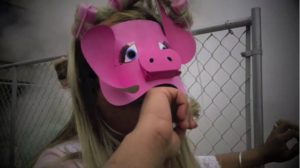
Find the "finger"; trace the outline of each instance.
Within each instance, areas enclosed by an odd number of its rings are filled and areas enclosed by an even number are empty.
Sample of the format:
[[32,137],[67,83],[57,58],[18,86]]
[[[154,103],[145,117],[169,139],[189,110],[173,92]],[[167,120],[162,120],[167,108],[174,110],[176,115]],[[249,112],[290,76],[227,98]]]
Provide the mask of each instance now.
[[299,131],[299,126],[288,121],[284,120],[280,120],[275,123],[278,125],[278,130],[279,132],[283,132],[289,129],[293,129]]
[[187,117],[186,121],[188,126],[188,129],[191,129],[192,123],[192,119],[193,121],[192,116],[192,115],[190,111],[187,112]]
[[197,127],[197,122],[196,124],[195,118],[191,112],[192,111],[188,110],[188,118],[189,128],[187,129],[192,129]]
[[286,156],[287,160],[291,159],[299,154],[299,143],[295,144],[286,154]]
[[193,129],[197,127],[198,127],[197,121],[196,120],[197,118],[196,117],[192,117],[192,123],[191,121],[192,126],[191,124],[191,129]]
[[177,114],[177,119],[178,117],[177,124],[178,126],[183,129],[190,129],[189,122],[189,117],[188,104],[188,100],[186,95],[181,92],[178,92],[177,95],[176,104],[178,105]]
[[[190,129],[189,121],[189,117],[188,116],[184,118],[186,119],[184,120],[179,122],[178,125],[181,129]],[[185,113],[188,114],[188,113],[189,112]]]
[[191,123],[190,125],[191,116],[190,112],[188,110],[188,108],[185,114],[185,117],[183,121],[181,121],[180,126],[185,129],[191,129]]
[[288,130],[288,123],[287,125],[286,121],[283,120],[279,120],[279,121],[275,123],[277,124],[273,126],[275,126],[275,130],[280,133],[282,133]]
[[187,96],[181,92],[179,90],[177,93],[176,103],[177,105],[178,110],[177,108],[177,113],[176,115],[178,119],[178,121],[185,121],[186,119],[187,114],[188,116],[188,103]]
[[192,129],[198,126],[197,125],[197,124],[193,117],[192,113],[190,112],[188,108],[189,108],[189,103],[187,95],[183,94],[182,92],[178,92],[177,100],[177,104],[183,104],[185,105],[181,107],[184,109],[184,114],[181,110],[183,109],[179,109],[178,115],[179,123],[180,126],[185,129]]
[[[182,109],[177,109],[179,110],[178,114],[178,118],[181,118],[179,119],[177,124],[183,129],[192,129],[197,127],[197,124],[194,119],[191,113],[188,109],[188,104],[181,108],[184,108],[184,112],[182,112]],[[188,103],[188,102],[189,101],[185,102]]]
[[279,135],[278,139],[283,142],[287,142],[289,140],[293,138],[298,138],[299,136],[299,132],[298,132],[294,130],[290,129],[286,131],[285,132]]

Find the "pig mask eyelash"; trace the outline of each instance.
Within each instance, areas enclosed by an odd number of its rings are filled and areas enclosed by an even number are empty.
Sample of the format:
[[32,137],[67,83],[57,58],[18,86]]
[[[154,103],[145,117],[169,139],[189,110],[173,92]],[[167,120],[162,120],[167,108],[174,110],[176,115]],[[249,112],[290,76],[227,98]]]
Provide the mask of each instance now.
[[167,42],[165,41],[161,42],[159,42],[158,45],[160,50],[170,49],[169,48],[169,46]]

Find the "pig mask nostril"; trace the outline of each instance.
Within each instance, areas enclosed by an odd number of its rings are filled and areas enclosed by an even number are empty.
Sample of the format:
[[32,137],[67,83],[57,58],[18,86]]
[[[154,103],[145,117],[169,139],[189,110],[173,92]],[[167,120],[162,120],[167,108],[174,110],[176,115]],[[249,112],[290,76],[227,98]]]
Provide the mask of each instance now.
[[167,57],[167,58],[170,62],[174,60],[170,57]]
[[150,63],[153,63],[154,61],[153,57],[152,59],[151,57],[149,60]]

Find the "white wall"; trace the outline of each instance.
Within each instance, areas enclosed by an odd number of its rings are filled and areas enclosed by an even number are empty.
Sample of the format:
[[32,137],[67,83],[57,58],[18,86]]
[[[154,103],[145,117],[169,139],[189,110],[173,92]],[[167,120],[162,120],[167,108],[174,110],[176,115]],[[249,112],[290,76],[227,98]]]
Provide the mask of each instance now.
[[[194,29],[211,25],[223,23],[227,20],[237,19],[251,16],[251,7],[261,7],[262,13],[263,69],[263,97],[264,119],[264,125],[265,139],[271,130],[275,121],[279,119],[286,119],[296,123],[299,122],[299,71],[299,47],[299,5],[297,0],[251,0],[253,1],[245,0],[191,0],[191,9],[194,15],[194,19],[195,23],[193,27]],[[299,157],[285,164],[270,164],[266,167],[294,167],[299,161]]]
[[11,62],[16,62],[24,60],[39,58],[59,56],[67,53],[72,36],[71,35],[71,29],[74,19],[75,10],[77,5],[83,2],[88,3],[92,3],[97,6],[102,7],[106,5],[108,1],[100,0],[76,0],[68,1],[54,0],[50,1],[44,0],[13,0],[12,3],[19,5],[26,9],[19,13],[19,20],[17,24],[6,26],[1,34],[0,44],[2,51],[0,58],[0,60]]

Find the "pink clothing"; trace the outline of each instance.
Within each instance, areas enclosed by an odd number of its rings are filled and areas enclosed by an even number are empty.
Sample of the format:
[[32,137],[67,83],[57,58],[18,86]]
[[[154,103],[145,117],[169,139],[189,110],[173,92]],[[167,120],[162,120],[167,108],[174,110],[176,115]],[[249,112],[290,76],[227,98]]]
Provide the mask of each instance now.
[[[82,162],[83,161],[79,159],[67,160],[60,162],[59,163],[60,159],[69,154],[82,151],[81,150],[80,144],[78,140],[79,139],[72,139],[74,140],[67,141],[52,148],[45,150],[41,155],[35,165],[34,168],[48,168],[50,164],[51,165],[55,164],[57,161],[58,165],[55,165],[55,167],[60,168],[84,168]],[[196,160],[198,161],[201,168],[221,168],[215,156],[196,156]]]

